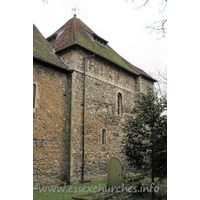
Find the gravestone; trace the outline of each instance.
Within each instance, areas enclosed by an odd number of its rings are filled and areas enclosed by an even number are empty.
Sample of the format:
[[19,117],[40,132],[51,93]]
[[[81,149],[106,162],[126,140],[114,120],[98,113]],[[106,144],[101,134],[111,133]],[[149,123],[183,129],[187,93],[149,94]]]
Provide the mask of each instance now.
[[120,158],[113,156],[115,157],[110,158],[110,159],[107,164],[107,187],[116,186],[122,186],[123,182],[123,180],[121,176],[120,176],[123,172],[124,165],[121,160],[122,159],[118,159]]

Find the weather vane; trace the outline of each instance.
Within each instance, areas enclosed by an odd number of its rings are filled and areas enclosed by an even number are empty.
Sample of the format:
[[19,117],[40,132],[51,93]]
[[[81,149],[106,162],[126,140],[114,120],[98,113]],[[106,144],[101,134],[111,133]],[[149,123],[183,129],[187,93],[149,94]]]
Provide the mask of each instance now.
[[79,10],[79,9],[75,7],[76,8],[72,8],[72,12],[73,10],[72,14],[75,15],[80,14],[76,12],[80,11]]

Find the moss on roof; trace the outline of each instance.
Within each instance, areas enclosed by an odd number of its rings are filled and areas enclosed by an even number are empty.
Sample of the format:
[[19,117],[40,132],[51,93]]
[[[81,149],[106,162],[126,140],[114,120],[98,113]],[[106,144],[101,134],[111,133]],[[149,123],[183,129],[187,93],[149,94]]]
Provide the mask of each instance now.
[[50,44],[44,37],[40,32],[34,24],[33,26],[33,57],[37,59],[41,60],[48,63],[65,69],[69,69],[69,67],[63,63],[60,59],[55,53],[52,46]]
[[[99,43],[94,40],[94,36],[100,37],[95,33],[85,24],[79,19],[77,19],[75,15],[74,18],[71,19],[66,23],[52,35],[46,39],[50,41],[50,43],[52,43],[51,44],[57,52],[66,48],[74,44],[80,45],[80,46],[85,48],[102,57],[112,62],[134,74],[139,75],[143,75],[149,78],[154,81],[156,80],[152,78],[152,77],[142,70],[136,67],[124,59],[107,44],[103,45]],[[59,38],[58,38],[51,42],[50,39],[52,36],[56,36],[60,33]],[[108,42],[102,39],[106,44]]]

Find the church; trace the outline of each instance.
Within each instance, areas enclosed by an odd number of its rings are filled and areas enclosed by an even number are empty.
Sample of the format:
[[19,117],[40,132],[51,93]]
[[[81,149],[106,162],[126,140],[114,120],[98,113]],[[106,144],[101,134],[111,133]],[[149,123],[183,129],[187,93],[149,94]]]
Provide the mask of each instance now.
[[122,57],[109,46],[107,41],[95,33],[82,21],[75,16],[67,22],[50,36],[46,40],[34,24],[33,27],[33,187],[71,184],[106,179],[107,175],[106,168],[107,161],[113,156],[120,157],[124,163],[124,158],[120,151],[121,142],[124,135],[123,128],[128,121],[132,116],[131,112],[135,105],[136,95],[139,92],[144,92],[148,86],[152,86],[157,81],[141,69],[133,65]]

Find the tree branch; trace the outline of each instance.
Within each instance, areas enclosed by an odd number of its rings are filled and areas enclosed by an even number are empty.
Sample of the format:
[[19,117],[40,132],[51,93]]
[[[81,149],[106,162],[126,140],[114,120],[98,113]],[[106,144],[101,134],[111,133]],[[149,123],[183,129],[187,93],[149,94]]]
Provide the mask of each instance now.
[[[137,10],[147,5],[147,3],[151,0],[146,0],[142,5],[138,6],[135,6],[137,7],[133,9]],[[134,0],[132,0],[132,3],[134,3]]]
[[[151,29],[150,33],[154,32],[153,31],[160,35],[161,33],[162,35],[159,39],[166,37],[167,33],[167,30],[166,25],[167,19],[165,15],[164,17],[165,10],[166,12],[167,4],[167,0],[161,0],[161,3],[159,7],[161,6],[162,10],[161,8],[160,12],[163,16],[163,20],[159,21],[157,21],[146,27],[147,29]],[[137,10],[143,8],[141,7],[145,7],[151,0],[132,0],[133,5],[134,3],[134,7],[133,9]],[[143,2],[142,5],[138,5],[138,2]],[[125,2],[129,2],[129,0],[124,0]]]
[[150,25],[145,28],[147,29],[151,29],[150,33],[154,32],[153,31],[157,32],[157,34],[162,34],[161,38],[157,38],[160,39],[166,36],[167,32],[166,24],[167,20],[168,19],[164,19],[161,21],[157,21]]

